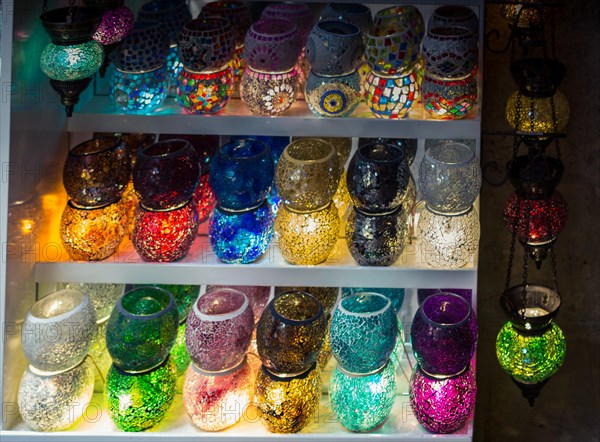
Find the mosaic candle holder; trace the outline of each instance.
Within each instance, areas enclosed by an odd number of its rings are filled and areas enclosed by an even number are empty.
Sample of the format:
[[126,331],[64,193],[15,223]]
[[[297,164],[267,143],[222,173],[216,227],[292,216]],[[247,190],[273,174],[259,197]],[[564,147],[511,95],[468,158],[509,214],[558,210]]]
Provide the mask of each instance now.
[[439,27],[460,27],[468,29],[476,38],[478,38],[479,26],[479,19],[473,10],[469,7],[456,5],[444,5],[436,8],[429,18],[428,24],[427,28],[431,29]]
[[158,210],[148,209],[140,204],[136,210],[132,235],[132,240],[135,250],[145,261],[158,262],[170,262],[178,260],[186,256],[190,249],[198,233],[198,214],[194,203],[191,199],[187,204],[177,208],[168,210]]
[[96,327],[96,314],[88,296],[76,290],[62,289],[51,293],[35,303],[27,313],[21,329],[21,340],[23,352],[31,365],[37,370],[47,374],[66,371],[80,364],[88,353]]
[[206,289],[208,291],[224,288],[229,288],[240,291],[245,294],[248,300],[254,316],[254,322],[257,323],[261,316],[270,299],[271,291],[271,286],[236,286],[214,285],[208,285]]
[[162,364],[167,358],[176,338],[179,321],[177,307],[172,294],[166,290],[150,286],[135,287],[124,294],[113,310],[108,320],[106,338],[107,348],[113,360],[113,364],[121,370],[132,373],[146,372],[155,368]]
[[103,15],[101,23],[93,35],[94,40],[103,45],[111,45],[120,42],[123,38],[127,36],[132,29],[134,24],[134,14],[129,8],[121,4],[122,5],[106,10]]
[[110,417],[118,429],[129,432],[138,432],[151,428],[160,422],[165,416],[174,399],[176,391],[176,371],[175,366],[169,358],[159,366],[149,371],[137,374],[125,372],[113,364],[109,370],[106,380],[106,385],[104,393],[104,398]]
[[461,119],[467,116],[477,101],[477,84],[475,76],[471,75],[462,78],[450,79],[438,78],[426,72],[423,78],[421,86],[421,95],[425,109],[434,119],[451,120]]
[[413,30],[413,41],[419,48],[425,35],[425,23],[422,15],[419,9],[413,5],[399,5],[385,8],[377,12],[373,18],[374,26],[386,29],[392,28],[408,28]]
[[217,374],[204,372],[193,364],[187,369],[183,390],[183,400],[186,411],[195,426],[205,431],[220,431],[234,425],[245,415],[247,407],[252,401],[254,393],[254,379],[253,372],[249,364],[244,360],[240,365],[226,372]]
[[375,15],[373,28],[367,34],[364,54],[366,61],[373,72],[385,75],[407,75],[413,68],[419,54],[420,42],[419,36],[415,29],[408,23],[394,14],[380,21]]
[[253,313],[246,295],[238,290],[227,288],[210,290],[198,299],[189,315],[186,328],[186,345],[193,362],[200,370],[208,372],[221,372],[229,370],[239,365],[243,360],[249,345],[254,324]]
[[468,29],[460,27],[437,27],[435,28],[429,28],[422,44],[422,52],[425,62],[425,68],[427,73],[444,78],[460,78],[472,74],[477,65],[478,48],[476,36]]
[[265,200],[270,190],[274,175],[274,165],[271,151],[265,143],[253,138],[237,139],[225,144],[216,152],[215,156],[211,162],[209,182],[216,196],[218,203],[222,208],[234,211],[255,208]]
[[169,80],[167,71],[164,65],[148,72],[128,72],[115,69],[110,77],[109,90],[109,95],[114,105],[120,110],[129,114],[148,114],[159,108],[167,97]]
[[82,80],[91,77],[102,66],[104,55],[104,51],[101,45],[92,39],[91,41],[76,44],[62,45],[51,43],[44,47],[40,56],[40,67],[44,74],[53,80],[64,81],[69,81]]
[[420,306],[413,319],[411,330],[411,342],[415,357],[424,372],[436,377],[453,376],[463,371],[469,364],[475,352],[477,337],[477,319],[469,303],[461,296],[451,293],[441,292],[429,296]]
[[389,415],[392,409],[396,395],[396,383],[394,367],[388,363],[382,370],[374,374],[363,376],[352,375],[345,372],[340,367],[336,366],[331,376],[329,386],[329,395],[331,406],[336,418],[346,429],[356,432],[367,432],[379,427]]
[[192,18],[189,8],[185,0],[150,0],[143,4],[138,13],[137,22],[159,22],[160,30],[166,40],[171,44],[176,43],[180,32],[185,23],[189,22]]
[[220,0],[207,3],[202,7],[201,15],[206,16],[216,16],[224,18],[228,20],[236,34],[236,44],[238,47],[243,46],[245,37],[246,34],[253,21],[250,11],[246,3],[234,0]]
[[202,15],[199,17],[186,23],[183,27],[178,37],[179,57],[185,69],[196,72],[199,72],[207,70],[212,71],[220,69],[230,61],[235,50],[236,44],[236,36],[235,31],[228,20],[222,17],[214,16],[207,17]]
[[453,142],[444,142],[432,146],[426,149],[425,155],[420,165],[419,174],[419,184],[422,195],[429,209],[435,212],[446,214],[459,214],[469,210],[475,202],[480,190],[482,179],[481,169],[478,158],[473,149],[463,143]]
[[97,207],[82,207],[69,200],[62,214],[60,222],[60,236],[63,245],[72,259],[82,261],[96,261],[105,259],[115,253],[125,235],[124,221],[126,216],[125,209],[120,200],[115,203]]
[[292,105],[295,102],[298,89],[298,71],[294,68],[286,72],[278,73],[268,73],[254,70],[249,65],[244,71],[240,85],[240,97],[251,113],[258,115],[275,116],[285,113]]
[[[334,313],[330,324],[331,344],[333,354],[341,368],[348,372],[355,374],[370,374],[378,371],[386,365],[393,351],[398,335],[398,325],[395,311],[391,306],[391,301],[380,293],[366,292],[342,299]],[[357,346],[357,341],[362,344]]]
[[405,295],[405,288],[382,288],[360,287],[341,287],[341,297],[345,298],[352,295],[359,294],[365,292],[374,292],[386,296],[391,302],[393,307],[397,314],[399,313],[403,303]]
[[78,291],[88,296],[96,315],[96,323],[104,322],[109,316],[113,308],[116,304],[119,298],[124,294],[126,284],[104,283],[80,283],[70,282],[68,283],[57,283],[57,290],[65,289]]
[[141,73],[153,71],[165,65],[166,58],[169,51],[169,43],[164,34],[159,22],[153,21],[143,22],[137,21],[128,35],[109,55],[112,62],[119,71],[126,72],[132,72]]
[[329,318],[337,301],[339,293],[339,287],[319,287],[297,286],[276,286],[274,292],[275,297],[289,291],[298,291],[305,292],[309,294],[319,301],[323,309],[324,315]]
[[278,192],[288,209],[299,211],[307,211],[321,209],[330,203],[338,187],[341,171],[339,158],[334,147],[328,141],[318,138],[303,138],[291,142],[284,151],[278,163],[275,179]]
[[372,17],[370,9],[366,5],[355,3],[328,3],[322,11],[320,16],[319,21],[330,20],[337,20],[353,24],[359,28],[361,32],[363,40],[366,40],[366,33],[372,28]]
[[49,374],[38,371],[29,364],[21,379],[19,386],[17,400],[20,415],[26,425],[33,431],[48,432],[63,431],[74,425],[84,414],[88,405],[92,399],[94,387],[94,366],[89,358],[80,362],[77,366],[57,374]]
[[280,2],[276,3],[271,3],[266,6],[261,15],[261,19],[285,19],[295,24],[298,30],[300,41],[300,45],[304,46],[310,31],[313,25],[313,13],[309,7],[305,4],[299,3],[287,3]]
[[367,75],[363,85],[365,93],[365,102],[375,117],[385,119],[395,119],[407,117],[413,105],[413,104],[419,97],[419,87],[417,81],[417,76],[414,71],[410,71],[406,74],[390,76],[370,71]]
[[521,285],[512,287],[501,296],[501,305],[511,319],[501,328],[496,341],[496,354],[501,367],[517,382],[525,384],[533,384],[543,382],[552,376],[563,364],[566,354],[566,341],[562,331],[553,321],[558,312],[561,305],[560,294],[555,290],[545,286],[530,284],[524,287]]
[[393,212],[402,204],[410,179],[410,172],[406,156],[403,150],[395,145],[377,141],[359,147],[348,164],[347,179],[348,191],[355,207],[366,214],[387,214]]
[[330,203],[325,208],[309,212],[294,211],[283,204],[275,221],[275,232],[278,245],[283,257],[288,263],[302,265],[316,265],[326,260],[335,248],[338,237],[340,221],[337,209],[334,204]]
[[306,292],[290,291],[275,297],[266,308],[257,325],[257,347],[264,369],[281,377],[294,377],[306,372],[314,365],[322,348],[327,323],[320,303],[313,297]]
[[260,258],[268,248],[274,232],[274,218],[269,204],[266,200],[256,208],[242,211],[231,211],[217,205],[213,212],[209,222],[209,237],[212,249],[219,259],[226,263],[240,263],[245,264],[253,262]]
[[362,97],[360,91],[360,76],[357,71],[351,73],[346,75],[334,76],[324,76],[317,74],[311,70],[306,81],[304,95],[309,108],[315,115],[325,117],[344,117],[350,115],[356,108],[360,102]]
[[401,206],[391,213],[382,215],[370,215],[355,208],[351,211],[346,224],[345,235],[347,245],[352,256],[359,265],[366,266],[388,266],[394,264],[400,256],[404,248],[408,235],[407,216]]
[[214,71],[197,72],[191,71],[185,68],[181,71],[175,83],[176,92],[179,103],[186,113],[197,114],[215,114],[224,109],[235,90],[235,85],[233,71],[229,65],[225,65],[222,69]]
[[193,195],[199,180],[200,174],[199,160],[195,150],[188,141],[181,139],[171,139],[173,140],[159,141],[137,151],[137,159],[133,171],[133,181],[135,189],[139,194],[141,203],[146,209],[164,210],[178,208],[188,203]]
[[312,71],[319,75],[335,76],[344,75],[355,71],[362,60],[363,50],[363,44],[360,29],[353,24],[339,21],[325,20],[318,23],[314,26],[308,36],[305,51],[306,60],[311,66]]
[[76,204],[84,206],[96,206],[112,203],[120,199],[129,181],[131,173],[131,165],[129,153],[126,145],[117,135],[98,138],[94,138],[81,143],[69,150],[63,169],[63,184],[68,195]]
[[435,213],[426,208],[420,215],[417,227],[417,237],[420,242],[423,259],[431,266],[435,268],[461,268],[474,260],[478,247],[480,235],[480,226],[477,211],[473,208],[460,215],[447,215]]
[[273,18],[271,19],[260,19],[252,24],[247,33],[244,42],[244,52],[249,68],[256,71],[274,73],[281,73],[288,72],[294,68],[298,60],[302,48],[299,35],[298,30],[294,24],[288,20],[279,18]]
[[450,378],[440,379],[429,376],[421,370],[420,366],[416,365],[409,383],[409,393],[412,410],[419,423],[428,431],[435,433],[451,433],[463,427],[466,422],[473,412],[475,405],[477,388],[474,374],[470,365],[461,373]]
[[262,367],[257,374],[254,402],[260,422],[272,433],[295,433],[300,431],[312,421],[319,407],[319,401],[322,395],[322,384],[320,372],[315,366],[295,378],[282,378],[271,373]]

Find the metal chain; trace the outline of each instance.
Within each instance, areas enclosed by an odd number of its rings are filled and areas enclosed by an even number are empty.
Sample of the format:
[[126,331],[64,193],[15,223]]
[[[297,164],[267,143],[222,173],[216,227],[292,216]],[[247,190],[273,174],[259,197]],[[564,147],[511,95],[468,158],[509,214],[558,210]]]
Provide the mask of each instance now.
[[48,0],[43,0],[42,7],[42,15],[46,14],[48,8],[47,1]]
[[554,245],[552,245],[549,252],[550,252],[551,261],[553,277],[554,290],[558,293],[559,293],[559,287],[558,280],[557,267],[555,255],[554,250]]
[[[523,279],[522,283],[523,287],[522,292],[522,315],[524,319],[526,315],[525,312],[527,300],[528,269],[529,255],[529,246],[526,241],[523,246],[524,246],[523,273]],[[530,210],[531,212],[530,202],[529,198],[525,198],[525,237],[527,241],[529,236]]]
[[[510,248],[509,255],[508,265],[505,283],[505,294],[509,290],[511,282],[513,262],[514,258],[516,241],[517,231],[519,216],[515,216],[513,220],[512,231],[512,235]],[[520,212],[520,199],[519,202],[519,206],[517,211]]]
[[557,159],[561,161],[561,153],[560,148],[558,127],[557,114],[556,112],[554,96],[553,95],[550,99],[552,117],[554,137],[556,150],[557,154]]

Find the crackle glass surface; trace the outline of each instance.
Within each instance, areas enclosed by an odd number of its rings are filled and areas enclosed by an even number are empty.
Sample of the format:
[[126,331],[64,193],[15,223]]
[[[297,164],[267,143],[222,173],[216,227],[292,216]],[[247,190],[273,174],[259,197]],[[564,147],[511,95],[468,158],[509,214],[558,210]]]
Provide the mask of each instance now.
[[68,289],[62,289],[53,292],[36,302],[27,313],[21,327],[21,342],[23,351],[29,363],[38,370],[46,372],[55,372],[67,370],[81,363],[89,351],[96,328],[96,314],[88,296],[80,291]]
[[419,188],[429,208],[437,212],[448,214],[455,214],[462,213],[470,209],[479,194],[482,181],[482,175],[479,160],[474,151],[467,145],[456,142],[445,142],[431,146],[427,149],[420,165],[419,174]]
[[176,367],[169,357],[164,363],[150,371],[138,374],[127,373],[112,365],[108,372],[104,394],[104,398],[108,412],[113,422],[120,430],[128,432],[138,432],[151,428],[160,422],[166,415],[173,401],[176,391]]
[[238,365],[243,359],[248,349],[250,342],[254,325],[254,316],[247,297],[241,291],[230,288],[218,288],[207,292],[196,301],[188,317],[186,329],[186,345],[191,358],[199,369],[209,372],[222,372]]
[[462,296],[445,292],[430,295],[419,307],[414,316],[411,328],[411,342],[415,358],[425,372],[434,376],[448,376],[457,374],[468,366],[475,352],[478,333],[476,316],[470,305]]
[[40,56],[40,66],[45,75],[54,80],[63,81],[69,81],[80,80],[90,77],[99,69],[103,62],[104,56],[104,51],[101,45],[95,41],[93,40],[87,42],[66,46],[49,43],[43,50]]
[[26,425],[34,431],[47,432],[63,431],[72,426],[83,416],[92,398],[94,387],[94,366],[89,357],[75,367],[61,373],[50,375],[38,372],[29,365],[25,371],[20,381],[17,399],[20,415]]
[[175,341],[179,322],[177,308],[172,294],[166,290],[150,286],[135,288],[124,294],[113,310],[108,320],[106,338],[108,350],[113,360],[113,364],[117,366],[122,370],[130,372],[144,372],[160,365],[167,357]]
[[459,268],[473,262],[478,248],[480,233],[480,226],[477,211],[473,208],[464,214],[453,216],[436,214],[428,210],[422,210],[417,227],[417,236],[420,243],[422,259],[433,268]]
[[553,323],[543,332],[529,335],[516,329],[509,320],[499,332],[496,342],[496,354],[501,367],[513,378],[524,383],[539,383],[551,377],[563,364],[566,354],[566,341],[562,331],[559,326]]
[[451,433],[461,428],[466,422],[474,410],[477,390],[474,372],[469,365],[460,375],[443,379],[437,379],[424,373],[418,364],[414,368],[409,385],[409,394],[412,410],[419,423],[427,430],[434,433]]
[[183,385],[183,400],[185,409],[195,426],[205,431],[220,431],[234,425],[245,416],[247,407],[252,401],[254,394],[254,379],[253,372],[249,364],[244,361],[241,365],[225,373],[214,375],[202,371],[193,364],[188,368]]
[[356,376],[345,373],[336,366],[331,376],[329,386],[329,397],[332,409],[337,419],[346,429],[356,432],[367,432],[375,429],[385,421],[392,409],[396,395],[396,383],[394,367],[390,364],[377,373],[364,376]]
[[116,304],[118,300],[124,293],[126,285],[113,283],[87,283],[67,282],[57,284],[57,289],[67,289],[80,291],[88,296],[94,308],[96,315],[96,322],[101,322],[108,318],[113,308]]
[[332,317],[330,328],[332,352],[339,364],[345,371],[356,374],[367,374],[378,370],[387,364],[395,345],[398,335],[398,329],[396,313],[389,299],[383,295],[371,292],[365,292],[342,299]]
[[254,401],[258,416],[262,424],[272,433],[294,433],[298,432],[311,423],[318,409],[322,391],[322,382],[319,368],[314,367],[298,377],[290,378],[281,378],[274,375],[261,368],[257,376]]
[[271,372],[283,376],[294,376],[305,372],[314,365],[323,346],[327,322],[320,303],[308,293],[300,291],[289,291],[276,296],[265,309],[257,325],[256,337],[258,353],[264,366]]

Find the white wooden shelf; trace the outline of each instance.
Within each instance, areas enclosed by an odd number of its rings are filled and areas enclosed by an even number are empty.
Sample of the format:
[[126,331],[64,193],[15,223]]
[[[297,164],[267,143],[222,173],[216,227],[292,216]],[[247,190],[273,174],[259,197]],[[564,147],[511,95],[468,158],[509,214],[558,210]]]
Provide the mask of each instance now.
[[285,115],[274,117],[252,115],[241,100],[233,98],[222,112],[216,115],[195,115],[185,114],[174,98],[168,98],[163,106],[150,115],[134,115],[117,112],[115,107],[108,97],[97,96],[84,103],[78,105],[74,114],[67,122],[67,131],[72,132],[119,132],[209,134],[220,135],[249,135],[288,136],[293,135],[316,136],[414,138],[450,139],[479,138],[481,123],[477,106],[472,110],[467,118],[451,122],[428,118],[421,103],[415,103],[409,119],[389,120],[375,118],[365,104],[361,103],[349,118],[327,118],[314,116],[302,100],[297,101]]

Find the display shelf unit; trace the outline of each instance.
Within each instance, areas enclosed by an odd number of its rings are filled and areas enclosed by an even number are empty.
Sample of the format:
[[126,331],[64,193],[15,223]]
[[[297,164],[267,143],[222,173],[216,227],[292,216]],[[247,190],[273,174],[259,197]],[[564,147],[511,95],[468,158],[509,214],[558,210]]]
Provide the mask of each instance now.
[[[409,244],[395,265],[388,267],[360,267],[352,259],[343,238],[339,239],[335,251],[325,263],[315,266],[294,266],[284,262],[275,243],[258,262],[247,265],[221,264],[212,252],[206,235],[199,236],[187,258],[175,263],[149,263],[141,261],[129,240],[124,241],[117,253],[102,262],[86,263],[70,261],[58,237],[58,222],[66,199],[61,178],[62,165],[69,145],[96,132],[132,132],[236,135],[380,137],[419,139],[417,162],[423,153],[426,139],[469,139],[480,153],[481,93],[478,105],[465,120],[440,121],[429,118],[419,103],[406,120],[380,120],[373,117],[365,104],[361,104],[351,117],[326,119],[313,116],[303,101],[298,101],[285,116],[270,118],[250,115],[240,100],[233,100],[220,116],[185,116],[173,99],[151,116],[118,114],[107,97],[86,94],[70,119],[64,117],[63,110],[46,79],[29,58],[39,54],[48,40],[38,21],[40,5],[34,0],[13,1],[3,0],[2,81],[14,79],[7,100],[2,100],[0,151],[3,166],[0,197],[0,230],[2,247],[0,299],[0,316],[4,323],[4,339],[0,340],[0,388],[3,402],[0,435],[1,441],[50,440],[106,441],[116,438],[120,440],[226,440],[263,441],[273,438],[303,441],[365,440],[421,441],[425,440],[472,441],[473,418],[458,432],[448,435],[433,435],[421,428],[412,414],[408,398],[408,379],[412,367],[404,356],[398,375],[398,395],[392,414],[383,426],[372,433],[358,434],[348,432],[333,419],[324,395],[317,420],[297,435],[272,435],[251,416],[230,429],[217,433],[207,433],[196,429],[184,412],[179,394],[167,418],[155,429],[141,433],[123,433],[115,428],[102,405],[102,395],[95,394],[93,405],[102,413],[82,420],[67,432],[37,434],[27,428],[16,412],[16,391],[26,362],[20,346],[19,325],[27,311],[39,296],[38,284],[61,282],[179,283],[249,285],[278,285],[402,287],[408,289],[403,318],[410,318],[416,307],[417,289],[452,287],[472,290],[472,304],[476,307],[477,260],[460,269],[442,270],[429,267],[416,244]],[[480,43],[483,39],[484,0],[420,0],[408,3],[418,4],[426,17],[440,4],[460,4],[472,7],[480,18]],[[386,0],[362,0],[376,11],[386,6]],[[141,4],[142,0],[127,0],[128,6]],[[198,8],[201,0],[191,0],[192,6]],[[482,76],[481,68],[478,77],[481,92]]]

